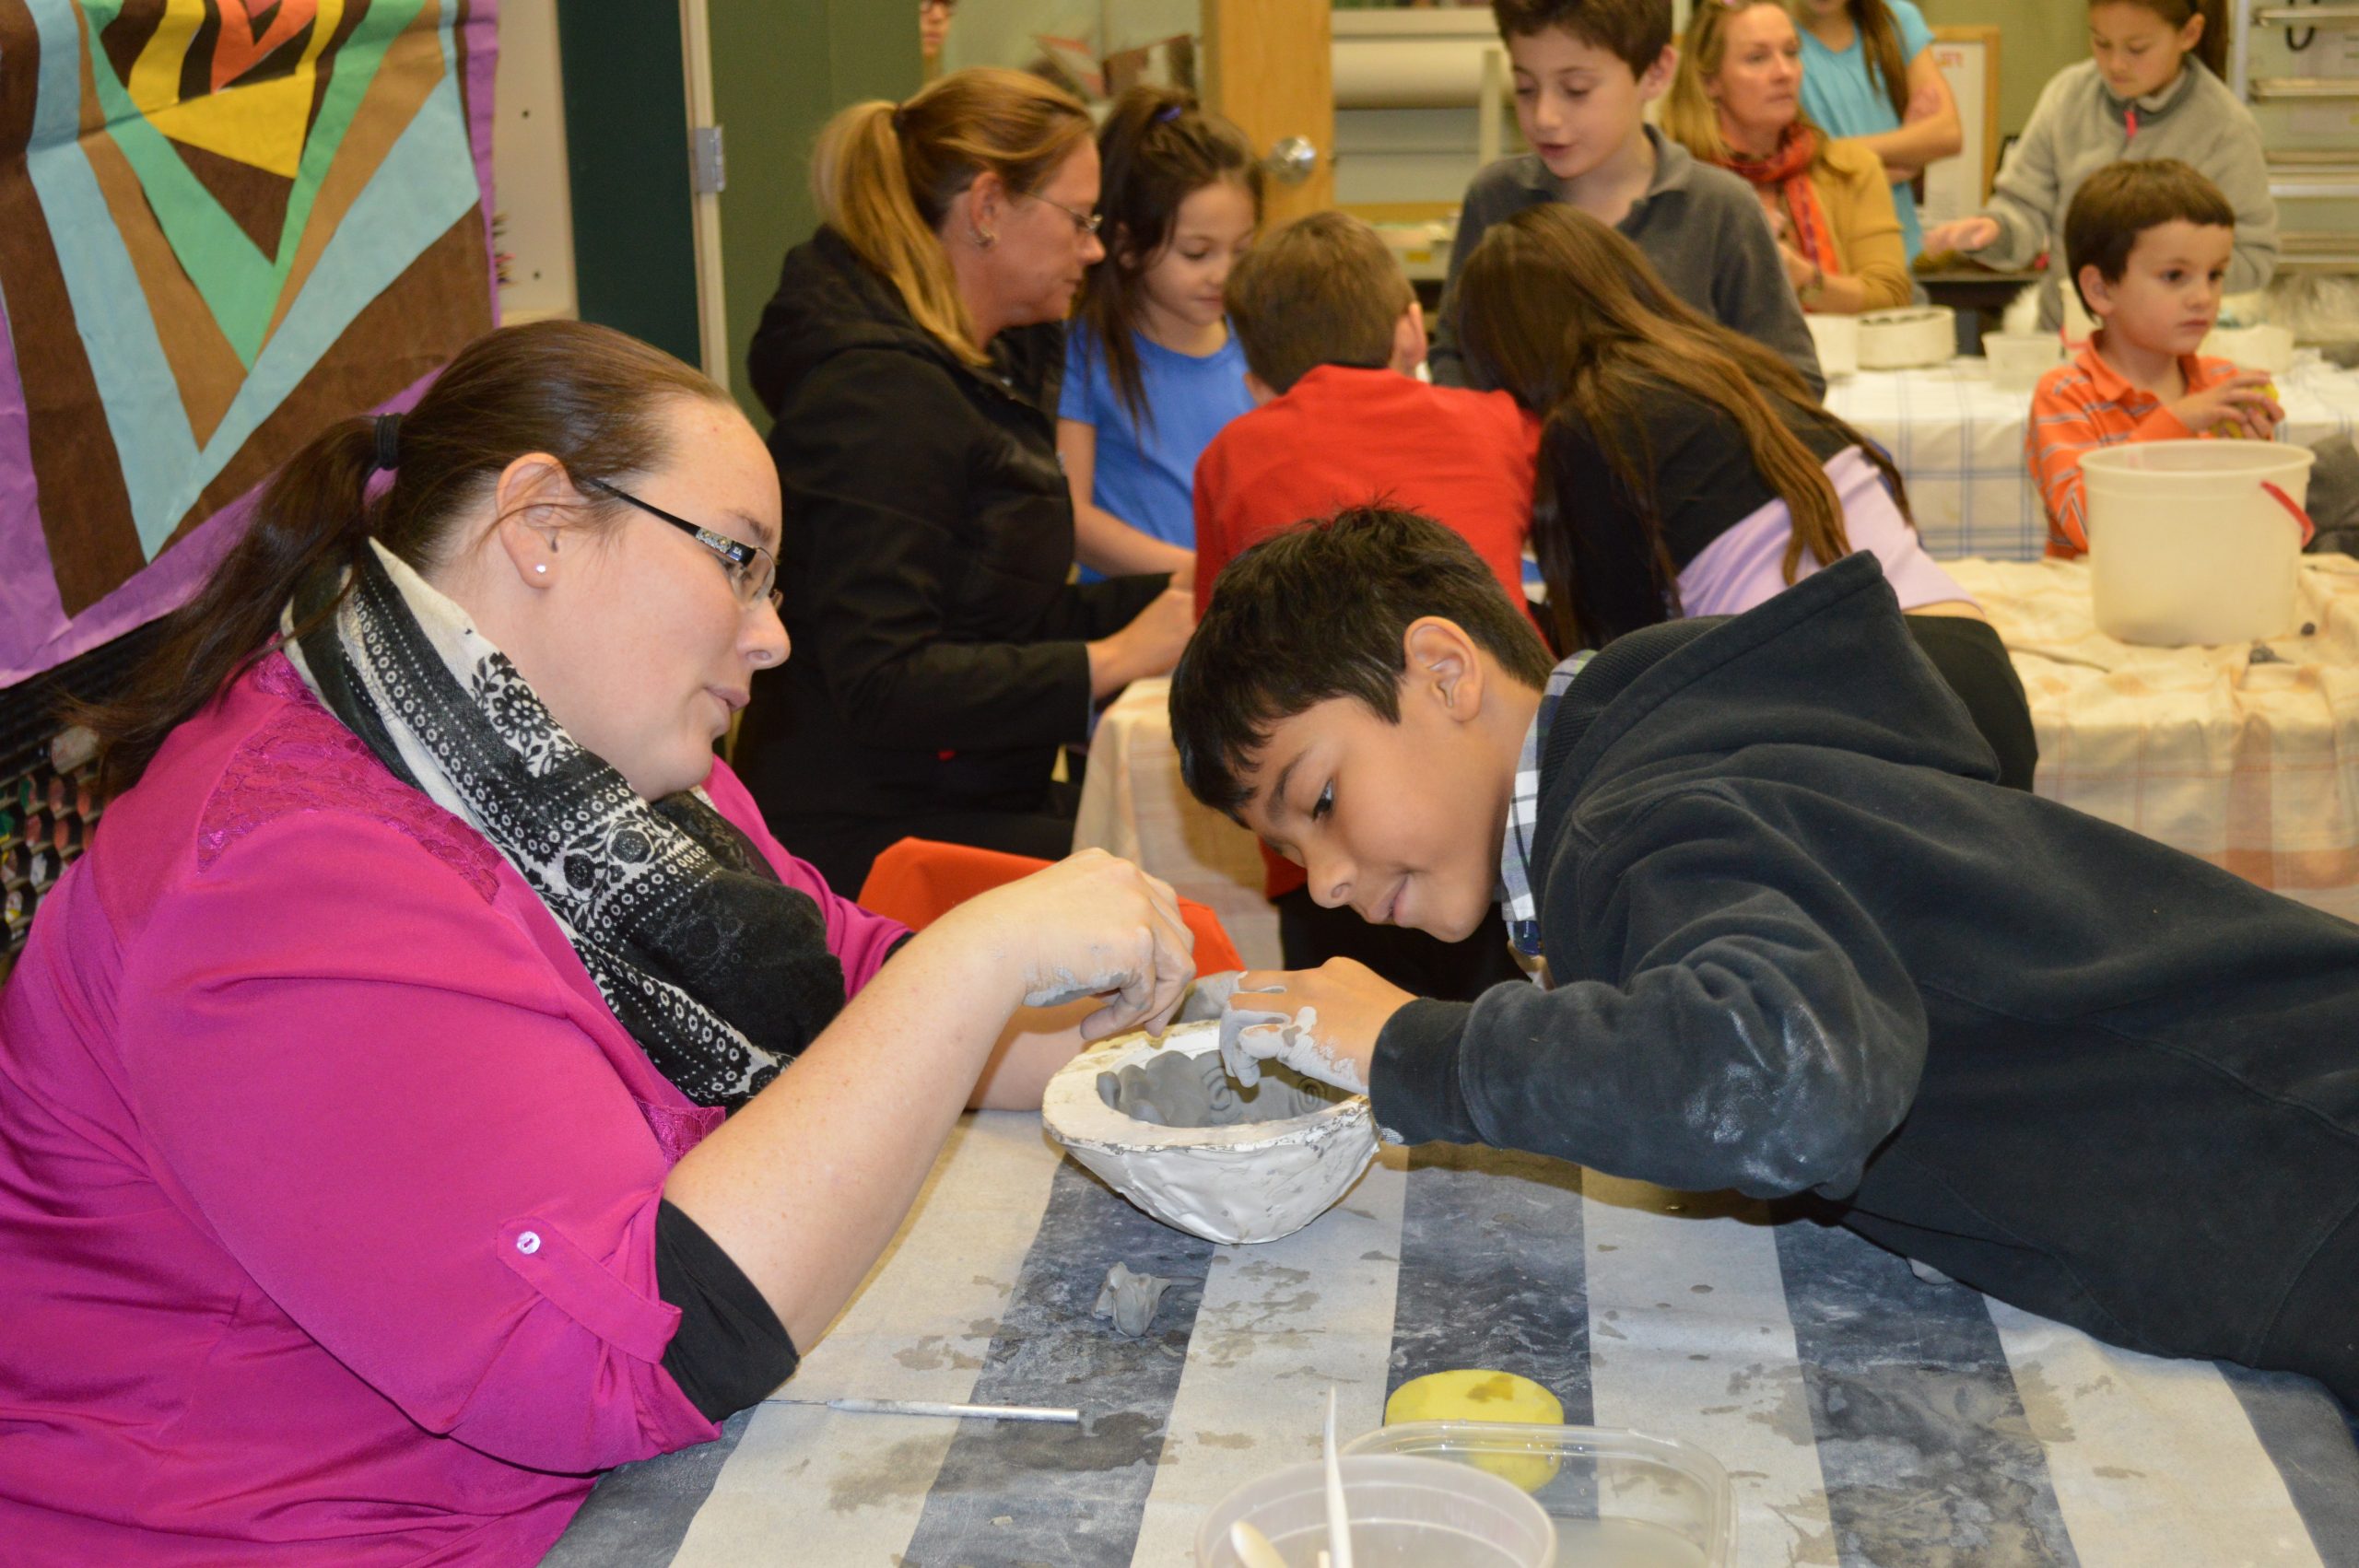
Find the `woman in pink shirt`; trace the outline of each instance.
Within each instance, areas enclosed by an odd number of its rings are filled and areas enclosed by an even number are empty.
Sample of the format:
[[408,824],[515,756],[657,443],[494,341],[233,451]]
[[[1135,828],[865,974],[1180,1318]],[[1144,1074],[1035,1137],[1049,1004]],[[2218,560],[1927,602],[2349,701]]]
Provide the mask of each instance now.
[[758,670],[787,656],[772,584],[780,493],[764,444],[717,387],[666,356],[604,329],[555,322],[493,333],[462,353],[410,415],[335,426],[275,477],[249,532],[122,701],[94,713],[120,794],[86,855],[46,903],[0,1008],[0,1536],[11,1563],[521,1563],[538,1560],[604,1468],[700,1441],[791,1373],[889,1239],[961,1106],[1026,1103],[1081,1041],[1168,1013],[1188,977],[1187,939],[1168,888],[1112,858],[1085,855],[967,904],[918,937],[839,898],[771,837],[713,744]]

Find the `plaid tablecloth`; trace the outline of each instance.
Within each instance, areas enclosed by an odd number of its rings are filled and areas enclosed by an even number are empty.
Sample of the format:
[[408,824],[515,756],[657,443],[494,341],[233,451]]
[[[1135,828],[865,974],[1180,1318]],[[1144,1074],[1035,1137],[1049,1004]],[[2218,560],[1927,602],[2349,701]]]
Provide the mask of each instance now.
[[2359,921],[2359,562],[2341,556],[2304,556],[2300,617],[2312,631],[2256,646],[2154,649],[2116,642],[2095,628],[2086,563],[1953,561],[1946,568],[1982,604],[2010,651],[2025,689],[2041,751],[2035,783],[2037,792],[2186,850],[2302,901]]
[[[1739,1511],[1736,1561],[1747,1568],[2015,1568],[2359,1564],[2359,1457],[2338,1406],[2307,1380],[2127,1354],[1954,1285],[1919,1281],[1901,1259],[1808,1219],[1770,1225],[1756,1204],[1668,1193],[1533,1157],[1437,1146],[1389,1151],[1341,1205],[1295,1236],[1257,1247],[1219,1247],[1161,1227],[1060,1156],[1031,1116],[981,1112],[963,1120],[893,1248],[788,1387],[792,1394],[1079,1405],[1086,1427],[1019,1426],[766,1405],[730,1420],[722,1441],[614,1472],[546,1560],[551,1568],[1016,1565],[1183,1567],[1206,1507],[1243,1481],[1314,1455],[1325,1389],[1337,1386],[1345,1435],[1377,1425],[1389,1390],[1426,1372],[1461,1366],[1506,1368],[1550,1387],[1575,1423],[1626,1426],[1700,1443],[1731,1472]],[[1121,1340],[1089,1314],[1104,1273],[1114,1261],[1178,1280],[1144,1339]]]
[[[1975,556],[2011,560],[2037,559],[2048,539],[2044,512],[2023,456],[2029,394],[1996,392],[1981,359],[1965,359],[1917,371],[1859,372],[1828,386],[1826,406],[1886,448],[1907,482],[1915,520],[1926,547],[1936,558]],[[2334,434],[2352,435],[2359,419],[2359,372],[2337,369],[2306,350],[2276,383],[2288,418],[2281,438],[2307,446]]]

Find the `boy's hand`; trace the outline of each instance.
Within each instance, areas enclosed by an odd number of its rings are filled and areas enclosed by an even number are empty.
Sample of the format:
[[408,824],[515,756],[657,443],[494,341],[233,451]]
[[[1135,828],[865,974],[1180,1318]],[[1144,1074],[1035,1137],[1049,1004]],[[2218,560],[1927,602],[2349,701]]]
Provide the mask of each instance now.
[[1272,1059],[1309,1077],[1359,1094],[1367,1091],[1376,1038],[1393,1013],[1414,998],[1354,960],[1338,958],[1313,971],[1251,971],[1242,975],[1221,1022],[1221,1051],[1224,1067],[1242,1084],[1250,1086],[1261,1080],[1260,1061]]
[[2166,405],[2189,431],[2200,436],[2224,426],[2234,426],[2229,432],[2268,440],[2284,416],[2267,372],[2241,371],[2216,385],[2183,397]]

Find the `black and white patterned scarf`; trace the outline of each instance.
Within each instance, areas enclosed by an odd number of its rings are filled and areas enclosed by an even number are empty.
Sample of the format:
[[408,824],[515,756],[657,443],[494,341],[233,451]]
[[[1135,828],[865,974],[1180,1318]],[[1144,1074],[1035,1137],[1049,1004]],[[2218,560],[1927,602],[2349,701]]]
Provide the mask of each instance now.
[[[666,1077],[696,1103],[734,1109],[766,1084],[831,1021],[846,1001],[843,969],[826,945],[825,918],[811,896],[784,884],[751,842],[696,790],[650,802],[637,796],[616,769],[569,739],[506,656],[477,632],[464,611],[373,540],[334,620],[283,649],[312,690],[395,773],[477,830],[508,859],[557,921],[611,1010]],[[332,597],[343,579],[324,575],[303,587],[282,619],[282,631]]]

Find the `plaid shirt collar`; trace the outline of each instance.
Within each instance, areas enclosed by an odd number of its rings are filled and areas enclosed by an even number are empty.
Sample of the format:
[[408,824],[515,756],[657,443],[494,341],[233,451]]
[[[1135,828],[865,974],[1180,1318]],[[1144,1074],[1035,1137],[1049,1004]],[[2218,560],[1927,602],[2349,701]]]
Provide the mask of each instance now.
[[1537,827],[1542,752],[1559,700],[1594,652],[1585,649],[1566,660],[1552,672],[1532,725],[1522,742],[1501,854],[1498,896],[1510,941],[1518,951],[1530,958],[1542,954],[1541,930],[1531,872],[1532,848]]

